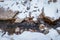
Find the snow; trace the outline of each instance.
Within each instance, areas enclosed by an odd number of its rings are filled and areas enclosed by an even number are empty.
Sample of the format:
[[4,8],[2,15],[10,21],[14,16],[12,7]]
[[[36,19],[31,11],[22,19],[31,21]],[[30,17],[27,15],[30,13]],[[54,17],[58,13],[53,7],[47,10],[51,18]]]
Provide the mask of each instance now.
[[[52,40],[50,39],[56,40],[60,40],[60,36],[55,29],[51,28],[53,29],[50,29],[48,34],[45,35],[45,34],[39,32],[35,32],[25,31],[21,34],[17,35],[16,34],[10,35],[9,36],[7,31],[6,34],[3,36],[0,35],[0,40]],[[0,33],[1,35],[1,31]]]
[[21,34],[17,35],[15,34],[11,35],[7,35],[7,32],[2,38],[0,35],[0,39],[3,40],[52,40],[50,39],[57,40],[55,39],[59,40],[60,39],[60,35],[58,34],[56,30],[52,29],[50,29],[50,32],[48,34],[44,35],[43,33],[35,32],[25,31]]
[[[10,40],[9,36],[6,34],[9,32],[5,32],[7,33],[3,36],[0,35],[0,40]],[[2,32],[1,34],[3,34]]]
[[37,21],[37,18],[33,18],[33,21]]
[[56,36],[57,37],[53,40],[60,40],[60,35]]
[[[48,16],[52,18],[55,20],[55,19],[58,19],[60,17],[60,11],[59,10],[60,10],[60,0],[57,1],[56,3],[50,2],[50,4],[48,4],[48,0],[33,0],[30,2],[29,0],[25,3],[24,3],[26,0],[4,0],[4,2],[0,2],[0,7],[6,8],[5,9],[9,9],[14,11],[19,11],[26,14],[28,18],[29,17],[29,12],[33,13],[30,15],[33,16],[34,18],[37,18],[41,12],[42,8],[44,7],[44,11],[46,16]],[[27,10],[27,7],[29,7],[31,9]],[[20,14],[18,15],[18,17],[21,17],[21,16],[19,16],[19,15],[22,15]],[[55,12],[57,11],[58,8],[58,13]],[[33,11],[33,10],[36,10],[36,12]],[[34,7],[37,7],[37,8],[34,8]],[[38,9],[40,10],[38,11]],[[23,4],[25,4],[23,5]],[[27,11],[25,12],[25,11]],[[18,3],[18,4],[17,4]],[[25,5],[25,6],[24,5]]]
[[45,15],[50,17],[54,19],[57,19],[57,14],[56,16],[57,12],[56,14],[57,8],[55,3],[50,3],[49,5],[45,5],[44,9]]
[[[27,0],[4,0],[4,2],[0,2],[0,7],[4,7],[3,8],[15,11],[19,11],[20,13],[16,16],[19,17],[21,19],[23,19],[27,17],[29,17],[29,13],[31,12],[31,17],[35,17],[33,19],[35,22],[37,19],[37,18],[42,11],[41,11],[44,6],[44,9],[45,15],[50,17],[54,19],[58,19],[60,16],[60,0],[57,0],[59,1],[55,3],[51,2],[52,3],[48,4],[48,0],[32,0],[31,2],[28,0],[28,2],[26,4],[23,2]],[[0,39],[1,40],[52,40],[50,39],[56,40],[60,40],[60,36],[56,30],[54,29],[50,29],[48,34],[44,35],[43,33],[33,32],[25,31],[21,34],[17,35],[16,34],[12,35],[8,35],[7,31],[6,33],[2,38],[1,36],[3,33],[3,31],[2,33],[0,29]],[[27,10],[27,8],[28,7],[31,9]],[[56,12],[57,10],[58,8],[58,13]],[[60,30],[60,28],[56,28],[59,30]],[[19,4],[16,3],[17,1],[18,3]],[[37,12],[34,11],[35,9],[36,11]],[[36,7],[38,8],[33,8]],[[39,12],[38,10],[39,8]],[[23,6],[23,4],[24,4],[24,5]]]
[[[26,31],[24,32],[20,35],[20,40],[47,40],[47,36],[46,38],[45,35],[41,33],[33,32]],[[49,38],[48,40],[50,40]],[[18,36],[18,38],[19,38],[19,37]]]
[[55,29],[51,28],[53,29],[50,29],[48,34],[46,36],[50,37],[51,39],[55,39],[59,34],[58,33]]
[[55,28],[58,30],[60,30],[60,27]]
[[17,17],[20,17],[18,18],[22,19],[26,18],[26,14],[22,13],[20,14],[18,14]]

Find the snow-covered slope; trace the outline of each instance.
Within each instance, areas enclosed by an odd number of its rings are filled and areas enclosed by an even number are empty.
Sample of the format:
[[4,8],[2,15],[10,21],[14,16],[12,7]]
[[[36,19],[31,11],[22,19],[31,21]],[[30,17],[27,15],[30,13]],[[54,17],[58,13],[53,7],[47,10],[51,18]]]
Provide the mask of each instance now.
[[[45,15],[50,17],[54,19],[58,19],[60,16],[60,0],[57,1],[56,3],[50,2],[50,4],[48,4],[48,0],[31,0],[33,1],[27,0],[29,1],[25,0],[4,0],[4,2],[0,2],[0,7],[2,7],[6,9],[9,9],[15,11],[19,11],[21,13],[17,15],[19,16],[17,17],[22,18],[18,15],[20,15],[25,13],[27,17],[29,17],[29,13],[31,13],[31,16],[34,16],[34,18],[37,18],[41,12],[41,10],[44,6],[44,9]],[[57,10],[58,8],[58,12],[57,14]],[[23,16],[25,18],[24,14]]]

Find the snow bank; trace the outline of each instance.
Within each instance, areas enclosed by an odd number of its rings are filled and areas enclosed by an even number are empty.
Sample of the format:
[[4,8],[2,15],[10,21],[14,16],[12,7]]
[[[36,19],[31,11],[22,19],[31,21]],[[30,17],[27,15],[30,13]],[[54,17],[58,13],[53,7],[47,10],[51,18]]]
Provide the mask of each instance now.
[[41,33],[33,32],[26,31],[24,32],[20,35],[20,40],[48,40],[46,39],[51,40],[49,38],[45,37],[45,35]]
[[53,40],[60,40],[60,35],[56,36],[57,37]]
[[50,37],[51,39],[55,39],[59,34],[58,33],[55,29],[51,28],[53,29],[50,29],[48,34],[46,36]]
[[60,40],[60,36],[57,32],[56,30],[52,29],[50,29],[49,33],[45,35],[43,33],[35,32],[25,31],[21,34],[17,35],[16,34],[10,35],[9,36],[7,31],[6,33],[2,38],[0,34],[0,40],[52,40],[50,39],[56,40]]

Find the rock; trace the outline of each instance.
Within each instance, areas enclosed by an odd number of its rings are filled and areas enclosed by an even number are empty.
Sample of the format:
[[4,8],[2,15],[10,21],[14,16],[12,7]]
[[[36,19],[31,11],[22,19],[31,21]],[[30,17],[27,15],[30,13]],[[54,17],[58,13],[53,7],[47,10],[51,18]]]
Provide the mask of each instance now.
[[4,0],[0,0],[0,2],[4,2]]

